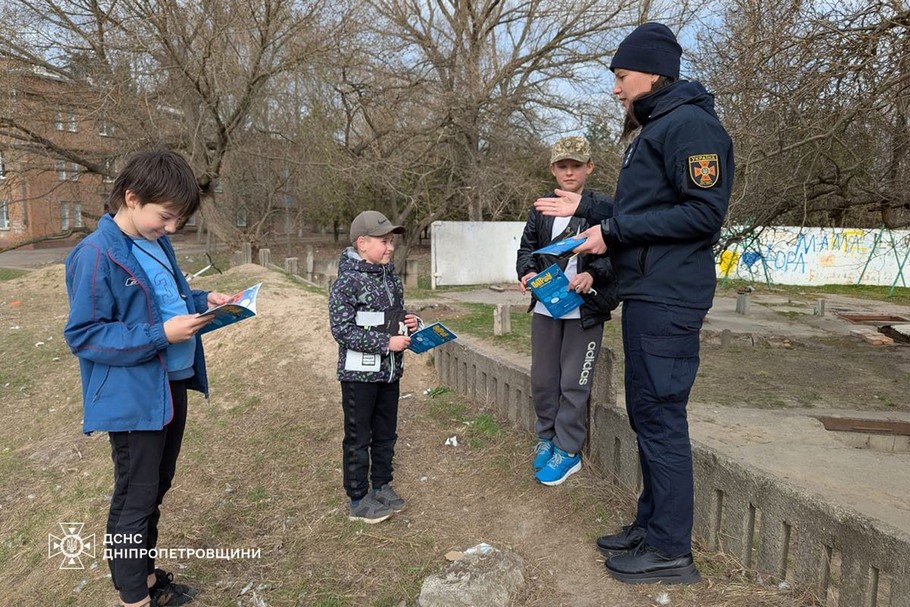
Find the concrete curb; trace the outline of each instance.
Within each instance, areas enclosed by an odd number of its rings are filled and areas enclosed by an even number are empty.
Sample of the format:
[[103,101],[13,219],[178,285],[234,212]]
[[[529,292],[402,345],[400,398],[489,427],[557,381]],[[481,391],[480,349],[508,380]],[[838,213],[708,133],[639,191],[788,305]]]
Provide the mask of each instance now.
[[[823,599],[836,596],[838,607],[910,607],[910,536],[886,523],[831,502],[726,456],[721,452],[693,441],[693,458],[695,477],[695,536],[708,549],[726,552],[769,582],[782,582],[811,591]],[[528,366],[512,362],[467,336],[435,350],[435,364],[440,381],[475,401],[489,407],[514,427],[533,432],[534,418]],[[587,459],[613,482],[636,492],[641,483],[636,443],[625,410],[617,407],[612,353],[604,347],[595,372],[595,382],[591,400]]]

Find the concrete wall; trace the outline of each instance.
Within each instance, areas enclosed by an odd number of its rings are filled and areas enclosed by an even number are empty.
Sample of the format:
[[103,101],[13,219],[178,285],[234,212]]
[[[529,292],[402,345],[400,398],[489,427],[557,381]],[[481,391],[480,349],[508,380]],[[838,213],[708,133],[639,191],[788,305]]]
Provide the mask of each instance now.
[[892,286],[897,278],[897,286],[906,286],[910,281],[910,263],[907,258],[910,247],[910,231],[902,230],[777,227],[765,229],[755,241],[746,242],[721,253],[718,262],[718,277],[728,276],[758,282],[799,285],[856,284]]
[[[834,284],[862,284],[891,286],[897,279],[897,286],[907,286],[910,282],[910,231],[884,231],[880,230],[777,227],[764,229],[758,238],[732,247],[719,255],[716,266],[718,278],[726,277],[776,284],[811,285]],[[468,285],[515,282],[515,261],[524,222],[435,222],[431,228],[431,246],[433,285]]]
[[[785,581],[796,588],[812,590],[826,604],[842,607],[910,607],[910,537],[877,520],[833,504],[694,442],[693,453],[696,484],[695,537],[705,548],[731,554],[769,583]],[[533,432],[534,417],[527,366],[507,361],[471,338],[463,337],[436,349],[434,358],[440,381],[479,403],[492,408],[498,418],[518,428]],[[612,354],[604,347],[596,370],[591,410],[590,436],[585,458],[615,483],[637,493],[641,480],[635,440],[623,408],[617,407]]]
[[472,285],[511,282],[516,281],[515,266],[524,222],[454,222],[438,221],[431,225],[431,286]]

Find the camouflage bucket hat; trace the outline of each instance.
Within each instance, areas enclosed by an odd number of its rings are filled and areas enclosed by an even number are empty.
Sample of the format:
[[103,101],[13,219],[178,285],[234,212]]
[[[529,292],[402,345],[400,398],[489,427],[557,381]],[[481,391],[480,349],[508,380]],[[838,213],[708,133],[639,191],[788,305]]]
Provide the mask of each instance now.
[[575,160],[582,163],[587,163],[591,158],[590,146],[587,140],[582,137],[575,136],[563,138],[555,142],[551,149],[550,160],[550,165],[562,160],[569,159]]

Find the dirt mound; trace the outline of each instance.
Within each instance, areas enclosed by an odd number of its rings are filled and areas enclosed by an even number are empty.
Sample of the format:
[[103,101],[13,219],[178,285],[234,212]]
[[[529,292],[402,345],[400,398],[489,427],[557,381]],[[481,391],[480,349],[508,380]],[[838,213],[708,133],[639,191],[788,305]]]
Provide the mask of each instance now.
[[[194,605],[286,606],[305,605],[407,605],[415,600],[423,577],[444,567],[443,554],[483,542],[516,550],[528,564],[529,584],[515,606],[654,605],[655,589],[623,586],[607,577],[592,543],[597,534],[626,521],[634,502],[587,467],[559,488],[547,488],[532,482],[530,434],[501,427],[490,415],[437,385],[428,355],[407,354],[396,459],[396,487],[409,503],[405,512],[376,527],[348,522],[341,480],[342,415],[335,371],[337,346],[329,333],[325,293],[303,287],[282,274],[248,264],[193,282],[195,287],[233,293],[262,280],[257,317],[203,336],[210,374],[211,401],[191,395],[189,424],[174,487],[164,502],[161,547],[204,555],[163,558],[160,564],[203,589]],[[100,550],[113,476],[106,435],[82,436],[80,425],[82,406],[77,363],[61,337],[67,311],[63,267],[58,264],[0,284],[0,388],[6,413],[0,436],[0,562],[8,581],[0,587],[0,605],[112,605],[115,597]],[[692,588],[661,588],[675,605],[796,605],[793,600],[745,582],[739,571],[717,555],[698,555],[708,582]],[[94,539],[69,569],[49,538],[67,533],[60,523],[78,521],[80,537]],[[235,558],[213,558],[215,550],[235,554]],[[458,446],[445,445],[455,435]]]

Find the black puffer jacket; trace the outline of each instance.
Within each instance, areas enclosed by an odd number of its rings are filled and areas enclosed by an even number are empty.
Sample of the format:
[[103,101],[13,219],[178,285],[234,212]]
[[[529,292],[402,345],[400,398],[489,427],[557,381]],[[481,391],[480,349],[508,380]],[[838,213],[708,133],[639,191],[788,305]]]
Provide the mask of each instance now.
[[[592,292],[582,295],[583,302],[579,309],[582,328],[590,328],[610,319],[612,310],[618,306],[618,287],[610,260],[607,255],[597,255],[584,254],[577,256],[577,272],[589,272],[593,278]],[[516,269],[519,280],[530,272],[538,273],[553,264],[558,258],[548,255],[532,255],[533,251],[550,244],[554,218],[543,215],[532,207],[528,216],[517,255]],[[608,197],[589,191],[584,191],[581,198],[588,206],[611,205],[611,201]],[[572,217],[566,231],[566,237],[575,235],[592,225],[584,218]],[[563,270],[568,265],[568,259],[564,259],[558,263]],[[537,300],[533,294],[528,312],[532,310]],[[556,193],[549,193],[550,198]]]

